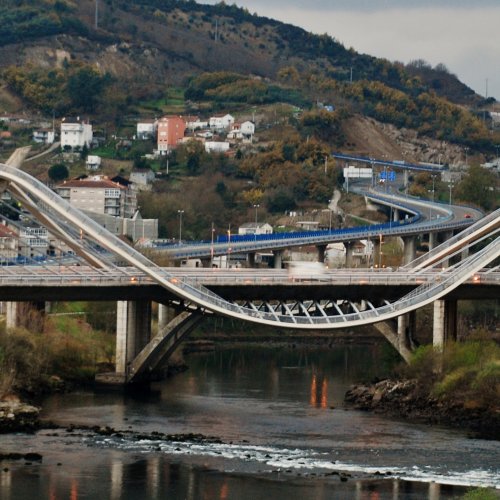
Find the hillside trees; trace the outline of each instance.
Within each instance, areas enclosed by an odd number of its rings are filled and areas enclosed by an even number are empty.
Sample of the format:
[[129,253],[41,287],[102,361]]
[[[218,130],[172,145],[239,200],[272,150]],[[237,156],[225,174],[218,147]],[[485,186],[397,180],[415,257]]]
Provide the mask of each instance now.
[[456,195],[461,201],[472,203],[488,211],[496,209],[500,206],[500,199],[498,194],[500,187],[500,183],[498,177],[495,173],[479,166],[475,165],[470,167],[467,173],[458,185],[456,189]]
[[112,81],[108,74],[101,74],[92,66],[82,63],[71,63],[62,68],[48,70],[32,66],[22,67],[10,67],[5,70],[3,75],[9,87],[31,105],[48,113],[55,111],[58,115],[70,112],[83,112],[90,113],[96,110],[97,104],[103,100],[105,91]]
[[261,104],[283,102],[294,104],[300,106],[306,105],[308,101],[299,89],[290,86],[278,85],[264,80],[230,72],[216,72],[212,73],[203,73],[189,80],[185,93],[185,98],[190,100],[199,101],[206,100],[215,102],[220,106],[236,103]]

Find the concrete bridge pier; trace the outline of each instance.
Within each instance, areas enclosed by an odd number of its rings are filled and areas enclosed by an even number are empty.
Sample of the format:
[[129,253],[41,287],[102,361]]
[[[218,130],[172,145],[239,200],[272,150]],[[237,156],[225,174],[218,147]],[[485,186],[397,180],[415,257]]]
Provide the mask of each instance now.
[[415,236],[403,236],[404,249],[403,264],[407,264],[415,260],[416,256],[416,241]]
[[438,300],[434,302],[433,329],[433,343],[434,347],[443,350],[446,343],[450,340],[456,340],[457,336],[457,300]]
[[[344,244],[346,252],[346,262],[345,264],[346,268],[350,268],[354,267],[354,256],[353,258],[354,244],[356,242],[350,241],[344,242]],[[380,250],[380,245],[379,247],[379,252]]]
[[255,252],[252,252],[248,253],[248,264],[250,268],[254,268],[256,267],[255,256],[256,258],[256,254]]
[[430,233],[429,234],[429,248],[428,246],[429,251],[430,251],[436,247],[438,243],[438,233],[432,232]]
[[274,268],[276,269],[280,269],[282,268],[283,250],[275,250],[273,251],[274,259]]
[[[380,264],[381,266],[382,257],[382,253],[381,255],[382,249],[382,243],[380,238],[375,238],[373,241],[373,266],[378,268]],[[346,254],[346,262],[347,260],[347,252]]]
[[148,301],[118,301],[117,306],[116,351],[116,358],[115,373],[122,374],[126,380],[129,365],[145,345],[149,342],[151,335],[151,303]]
[[416,330],[416,313],[414,310],[413,312],[399,316],[398,315],[397,322],[397,333],[399,345],[399,351],[402,352],[406,350],[410,351],[414,348],[413,340]]
[[324,263],[325,261],[327,245],[317,245],[318,258],[318,262],[320,262]]
[[8,331],[18,326],[18,302],[9,301],[5,303],[6,326],[6,330]]
[[6,327],[7,331],[14,328],[22,326],[34,331],[43,332],[44,318],[46,313],[50,312],[50,302],[46,302],[42,301],[38,302],[17,302],[9,301],[5,303]]

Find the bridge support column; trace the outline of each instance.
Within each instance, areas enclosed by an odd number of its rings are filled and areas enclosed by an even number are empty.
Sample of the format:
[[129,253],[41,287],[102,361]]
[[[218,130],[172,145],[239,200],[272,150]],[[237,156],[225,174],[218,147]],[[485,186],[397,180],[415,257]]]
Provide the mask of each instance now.
[[277,269],[281,269],[282,267],[283,250],[275,250],[273,251],[274,257],[274,268]]
[[151,336],[151,303],[148,301],[118,301],[117,305],[116,362],[115,372],[126,374],[127,370],[129,364],[149,341]]
[[254,268],[256,267],[255,256],[256,256],[255,252],[251,252],[249,253],[248,254],[248,264],[250,268]]
[[394,208],[393,211],[393,221],[398,222],[400,218],[400,213],[398,208]]
[[9,301],[5,303],[6,325],[6,330],[8,331],[18,326],[18,302]]
[[413,346],[412,339],[414,335],[416,327],[416,316],[415,311],[407,314],[402,315],[397,317],[397,331],[399,346],[399,351],[402,352],[405,350],[411,351]]
[[168,323],[177,315],[174,309],[170,307],[160,303],[158,305],[158,332],[165,328]]
[[432,233],[429,233],[429,251],[436,247],[436,246],[438,242],[438,237],[437,239],[438,234],[434,232],[430,232]]
[[403,260],[404,258],[404,264],[407,264],[413,261],[416,257],[416,241],[414,236],[405,236],[407,237],[403,237],[404,249],[404,255]]
[[[352,241],[347,241],[349,242],[344,242],[344,246],[346,251],[346,259],[345,264],[346,268],[352,268],[354,263],[353,254],[354,246],[354,242]],[[380,245],[379,247],[379,252],[380,250]]]
[[315,248],[317,248],[318,254],[318,262],[325,262],[326,253],[327,245],[319,245]]
[[457,302],[449,300],[436,300],[434,304],[433,331],[433,346],[443,351],[446,342],[450,340],[456,340],[457,312]]
[[464,247],[466,248],[463,248],[460,255],[461,255],[461,260],[462,260],[466,259],[469,255],[470,252],[468,247]]

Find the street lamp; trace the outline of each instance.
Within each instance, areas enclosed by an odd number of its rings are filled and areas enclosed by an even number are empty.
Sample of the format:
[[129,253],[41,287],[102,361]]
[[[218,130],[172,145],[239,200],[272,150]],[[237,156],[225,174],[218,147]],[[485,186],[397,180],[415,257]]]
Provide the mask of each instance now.
[[258,204],[254,204],[253,207],[255,210],[255,223],[257,226],[258,218],[258,208],[260,208],[260,205]]
[[432,190],[427,191],[432,193],[432,199],[429,212],[429,217],[431,221],[432,219],[432,206],[434,202],[435,186],[435,175],[432,175]]
[[454,186],[453,182],[451,180],[448,185],[449,185],[449,203],[450,207],[452,203],[452,189]]
[[211,265],[213,265],[214,253],[214,234],[215,230],[214,228],[214,224],[212,221],[211,230]]
[[230,224],[227,232],[228,234],[228,247],[227,264],[227,268],[230,268],[230,263],[231,245],[231,227]]
[[332,224],[332,210],[330,206],[330,205],[332,201],[331,199],[327,200],[329,201],[328,207],[329,213],[329,231],[331,234]]
[[184,210],[177,210],[177,211],[179,215],[179,244],[181,244],[182,240],[182,216],[184,212]]

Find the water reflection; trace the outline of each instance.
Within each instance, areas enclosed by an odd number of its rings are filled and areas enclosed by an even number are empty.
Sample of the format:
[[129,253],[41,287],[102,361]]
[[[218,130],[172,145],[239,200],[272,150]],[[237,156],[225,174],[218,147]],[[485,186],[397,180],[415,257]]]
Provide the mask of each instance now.
[[[117,429],[132,429],[138,433],[151,435],[153,431],[175,434],[191,432],[220,436],[223,444],[173,443],[131,435],[83,437],[62,431],[56,438],[46,431],[34,436],[2,436],[2,451],[29,450],[43,452],[43,462],[29,465],[19,462],[0,464],[0,499],[12,500],[37,498],[58,500],[100,498],[115,500],[188,499],[252,500],[259,498],[274,500],[295,496],[302,499],[318,500],[336,498],[406,500],[451,498],[463,490],[432,484],[446,476],[460,480],[462,474],[480,481],[498,482],[498,450],[489,443],[469,439],[445,430],[412,425],[342,408],[343,394],[352,381],[383,375],[378,361],[381,357],[377,347],[361,346],[308,349],[274,349],[243,347],[188,357],[189,371],[154,386],[153,392],[132,397],[115,394],[80,393],[54,396],[44,403],[45,418],[67,425],[71,423],[108,425]],[[400,481],[394,477],[412,478],[422,482]],[[365,473],[381,479],[363,479]]]
[[325,409],[328,408],[328,379],[324,376],[319,377],[314,373],[311,380],[310,399],[310,404],[312,407]]
[[356,500],[380,500],[421,499],[436,500],[456,498],[463,489],[432,483],[428,484],[407,482],[394,479],[378,480],[353,480],[342,482],[338,480],[318,477],[311,479],[300,478],[282,473],[268,475],[230,474],[212,470],[203,467],[173,463],[165,457],[155,456],[127,463],[127,457],[116,453],[109,453],[108,462],[95,466],[88,462],[82,463],[74,478],[68,479],[66,467],[38,467],[25,474],[22,467],[1,471],[1,500],[21,500],[31,498],[55,500],[77,500],[107,498],[114,500],[158,500],[167,498],[171,500],[254,500],[260,498],[276,500],[292,496],[306,500],[329,500],[333,498],[352,498]]

